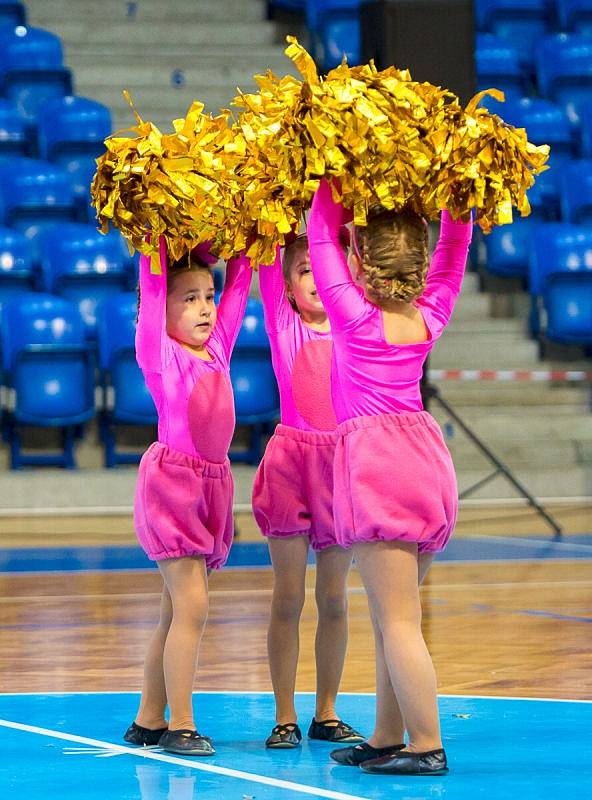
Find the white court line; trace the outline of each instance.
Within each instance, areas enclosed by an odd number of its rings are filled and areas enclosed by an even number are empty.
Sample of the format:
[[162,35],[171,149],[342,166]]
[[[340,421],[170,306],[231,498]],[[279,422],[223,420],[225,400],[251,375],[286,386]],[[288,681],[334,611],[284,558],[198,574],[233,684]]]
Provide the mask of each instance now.
[[370,800],[370,799],[321,788],[273,778],[232,769],[200,763],[192,759],[186,759],[150,751],[145,748],[134,748],[118,745],[108,742],[6,720],[0,718],[0,726],[44,736],[106,749],[114,753],[127,754],[138,757],[187,767],[206,772],[276,787],[301,793],[333,800]]
[[[502,695],[496,696],[464,694],[438,694],[440,698],[503,700],[560,703],[592,704],[592,700],[561,698],[506,696]],[[23,697],[36,696],[40,697],[51,696],[80,696],[129,695],[140,696],[140,691],[50,691],[46,692],[0,692],[0,702],[3,696]],[[266,690],[251,690],[247,691],[237,690],[201,690],[193,695],[216,695],[223,696],[228,695],[237,696],[272,696],[274,691]],[[356,692],[340,691],[339,696],[360,697],[367,697],[374,698],[375,694],[371,692]],[[294,696],[317,696],[315,691],[297,691]]]
[[575,544],[561,540],[556,541],[551,538],[533,539],[528,539],[520,537],[513,537],[478,535],[473,535],[466,537],[459,537],[456,541],[486,541],[490,543],[496,543],[500,542],[516,544],[522,547],[530,546],[541,549],[548,545],[556,546],[562,550],[582,551],[588,553],[592,553],[592,545],[582,544]]

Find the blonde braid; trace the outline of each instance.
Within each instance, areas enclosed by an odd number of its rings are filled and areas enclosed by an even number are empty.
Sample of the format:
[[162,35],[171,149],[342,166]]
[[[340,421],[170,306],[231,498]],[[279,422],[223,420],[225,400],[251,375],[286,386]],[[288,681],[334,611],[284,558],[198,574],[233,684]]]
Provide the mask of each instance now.
[[378,303],[396,300],[409,302],[421,295],[425,286],[428,262],[427,228],[422,218],[414,212],[406,210],[396,213],[378,206],[370,209],[367,227],[355,229],[360,247],[360,255],[366,279],[368,295]]

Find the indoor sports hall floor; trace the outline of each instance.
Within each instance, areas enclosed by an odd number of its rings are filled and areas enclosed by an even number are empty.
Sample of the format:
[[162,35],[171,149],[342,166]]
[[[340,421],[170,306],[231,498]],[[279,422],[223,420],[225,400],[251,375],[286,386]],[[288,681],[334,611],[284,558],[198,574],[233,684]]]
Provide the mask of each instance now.
[[[463,508],[457,533],[445,555],[435,564],[423,589],[425,633],[438,670],[443,735],[452,771],[441,778],[390,779],[335,765],[328,757],[330,744],[304,741],[301,750],[268,752],[261,745],[273,724],[273,706],[265,652],[265,635],[272,580],[265,548],[256,538],[248,514],[237,519],[240,536],[229,568],[211,578],[211,610],[194,697],[199,729],[215,738],[216,757],[202,760],[176,757],[151,748],[141,750],[125,746],[120,737],[136,711],[145,644],[157,616],[160,581],[135,544],[129,517],[18,517],[1,519],[0,582],[0,798],[105,800],[255,800],[304,798],[427,799],[517,798],[529,800],[561,795],[562,800],[588,797],[591,778],[589,740],[592,723],[591,625],[592,621],[592,541],[590,508],[566,505],[555,510],[568,534],[556,543],[530,511],[513,507]],[[350,644],[338,710],[342,716],[366,733],[371,731],[373,718],[372,644],[365,597],[355,570],[350,578]],[[298,708],[302,727],[306,729],[314,708],[314,574],[311,569],[302,626]]]

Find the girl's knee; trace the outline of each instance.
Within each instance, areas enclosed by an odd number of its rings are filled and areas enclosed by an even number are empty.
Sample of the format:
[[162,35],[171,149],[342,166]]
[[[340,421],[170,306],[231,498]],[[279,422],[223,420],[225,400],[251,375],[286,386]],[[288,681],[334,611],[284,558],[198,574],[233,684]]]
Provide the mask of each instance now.
[[347,614],[347,595],[344,589],[329,591],[317,590],[316,595],[316,601],[319,614],[319,617],[336,621],[344,618]]
[[272,605],[272,615],[284,621],[291,621],[299,619],[303,609],[305,597],[304,591],[285,591],[274,594]]

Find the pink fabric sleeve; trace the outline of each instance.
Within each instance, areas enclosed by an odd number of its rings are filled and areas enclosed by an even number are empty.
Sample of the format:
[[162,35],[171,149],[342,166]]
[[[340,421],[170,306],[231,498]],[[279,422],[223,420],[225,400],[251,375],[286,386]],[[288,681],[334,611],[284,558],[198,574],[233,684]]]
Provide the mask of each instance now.
[[307,227],[310,259],[316,287],[330,320],[332,328],[345,329],[366,313],[370,304],[365,299],[362,290],[353,281],[346,257],[340,244],[339,233],[343,218],[343,208],[341,204],[334,201],[329,183],[323,178],[314,196]]
[[228,359],[229,359],[241,327],[248,297],[252,274],[250,260],[244,253],[237,257],[230,259],[227,263],[225,282],[218,309],[216,324],[212,336],[219,341]]
[[439,336],[449,321],[457,298],[460,292],[465,270],[469,247],[472,236],[472,221],[466,223],[454,221],[448,211],[443,211],[441,217],[440,236],[431,260],[424,291],[417,303],[429,312],[430,319],[426,321],[433,337]]
[[259,267],[259,282],[264,312],[266,330],[273,333],[286,328],[291,324],[295,313],[287,298],[279,246],[276,249],[276,257],[273,265]]
[[135,340],[137,361],[142,370],[154,372],[161,372],[168,362],[172,351],[171,341],[166,332],[167,261],[165,240],[161,238],[159,242],[161,275],[151,274],[150,270],[151,258],[141,254],[139,270],[140,296],[140,305]]

